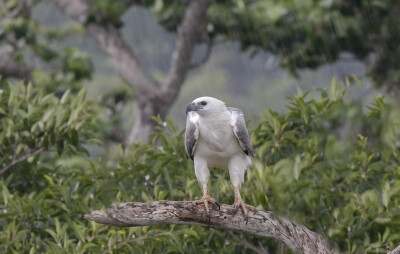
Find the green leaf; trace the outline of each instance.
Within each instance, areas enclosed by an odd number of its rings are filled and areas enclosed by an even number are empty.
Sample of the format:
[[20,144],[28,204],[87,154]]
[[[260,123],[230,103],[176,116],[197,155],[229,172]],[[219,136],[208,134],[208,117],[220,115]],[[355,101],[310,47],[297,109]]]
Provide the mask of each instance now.
[[49,233],[51,235],[55,242],[58,242],[59,240],[58,236],[57,236],[56,232],[53,231],[55,230],[49,229],[45,229],[45,232]]
[[44,122],[48,121],[50,117],[51,117],[55,114],[56,110],[54,107],[49,109],[44,113],[44,114],[42,118],[43,123]]
[[60,104],[65,104],[68,99],[69,99],[71,91],[70,93],[70,89],[68,89],[63,95],[61,98],[60,102],[62,103]]
[[79,227],[75,222],[73,225],[73,229],[76,235],[79,237],[80,241],[84,243],[85,241],[84,228]]
[[301,170],[300,165],[300,156],[296,156],[294,161],[293,164],[292,171],[293,169],[293,175],[295,180],[298,181],[300,174]]
[[54,185],[54,183],[53,178],[46,174],[45,173],[44,178],[51,184],[49,185]]
[[2,193],[4,205],[7,206],[9,197],[10,197],[10,194],[6,186],[4,185],[2,185]]
[[381,197],[382,195],[382,203],[387,209],[389,204],[390,198],[390,184],[389,182],[385,182],[383,187],[382,190]]
[[72,130],[71,131],[71,139],[72,145],[77,146],[79,145],[79,139],[78,132],[74,129]]
[[2,108],[0,108],[0,114],[7,115],[7,112]]

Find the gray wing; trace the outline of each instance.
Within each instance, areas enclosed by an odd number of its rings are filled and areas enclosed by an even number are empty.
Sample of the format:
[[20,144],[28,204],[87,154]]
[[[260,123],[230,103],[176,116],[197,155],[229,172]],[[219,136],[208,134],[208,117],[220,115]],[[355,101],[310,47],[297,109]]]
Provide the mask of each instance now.
[[232,115],[232,120],[231,125],[233,126],[233,130],[234,134],[238,140],[239,144],[246,155],[250,155],[254,157],[255,157],[255,155],[250,145],[250,139],[246,125],[243,112],[239,109],[230,107],[227,107],[227,109]]
[[187,116],[186,122],[185,141],[185,148],[186,152],[191,159],[193,160],[194,158],[194,154],[197,143],[197,142],[199,135],[198,120],[199,118],[196,112],[189,112]]

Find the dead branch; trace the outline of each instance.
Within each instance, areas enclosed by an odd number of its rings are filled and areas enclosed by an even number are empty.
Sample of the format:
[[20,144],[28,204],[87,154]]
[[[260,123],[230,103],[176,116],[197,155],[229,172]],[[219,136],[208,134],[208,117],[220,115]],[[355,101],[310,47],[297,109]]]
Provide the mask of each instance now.
[[220,210],[215,207],[210,211],[210,219],[207,215],[202,205],[195,205],[194,202],[186,201],[158,201],[154,202],[144,203],[133,202],[116,204],[111,206],[105,211],[96,210],[91,213],[84,216],[84,218],[90,220],[103,224],[124,227],[128,227],[143,226],[161,224],[175,224],[196,225],[229,231],[232,230],[245,232],[256,236],[273,238],[283,242],[294,252],[308,254],[316,253],[325,254],[336,253],[322,236],[308,229],[289,220],[277,217],[270,212],[266,211],[257,211],[255,214],[251,213],[247,225],[243,213],[239,212],[235,215],[235,209],[229,205],[221,205]]
[[398,246],[394,249],[392,251],[388,250],[387,249],[387,254],[400,254],[400,245]]

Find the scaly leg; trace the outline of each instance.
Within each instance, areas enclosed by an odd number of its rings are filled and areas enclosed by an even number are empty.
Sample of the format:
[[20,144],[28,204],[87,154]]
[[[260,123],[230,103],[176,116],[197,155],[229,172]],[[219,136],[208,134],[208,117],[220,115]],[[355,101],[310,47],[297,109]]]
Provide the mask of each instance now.
[[256,210],[253,206],[245,204],[241,197],[240,192],[238,187],[234,187],[235,201],[233,205],[234,208],[236,209],[235,214],[236,214],[239,209],[240,208],[241,208],[245,216],[246,224],[248,223],[248,218],[249,220],[248,214],[248,210],[252,211],[256,214]]
[[203,186],[203,195],[202,199],[195,201],[195,204],[204,204],[206,212],[207,212],[209,220],[210,222],[210,213],[208,203],[211,203],[216,205],[217,207],[218,205],[218,209],[220,209],[220,205],[209,193],[208,188],[207,186]]

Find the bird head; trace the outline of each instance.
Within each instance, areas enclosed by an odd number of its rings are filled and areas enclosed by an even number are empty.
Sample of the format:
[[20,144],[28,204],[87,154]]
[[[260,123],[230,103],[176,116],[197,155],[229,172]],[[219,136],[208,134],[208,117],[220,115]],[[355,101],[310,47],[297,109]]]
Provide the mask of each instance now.
[[225,110],[226,109],[225,104],[224,102],[215,98],[205,96],[207,97],[200,97],[196,99],[192,102],[187,105],[186,108],[186,115],[190,112],[194,111],[199,114],[201,115],[208,114],[215,112],[221,112],[221,110]]

